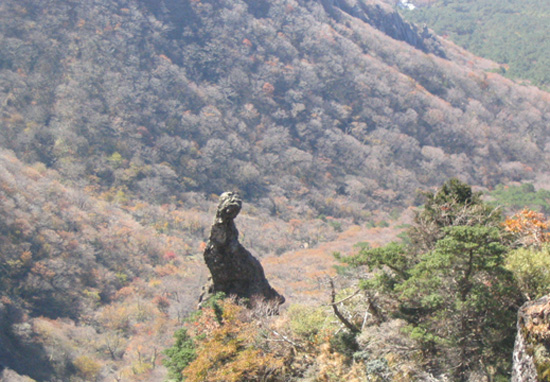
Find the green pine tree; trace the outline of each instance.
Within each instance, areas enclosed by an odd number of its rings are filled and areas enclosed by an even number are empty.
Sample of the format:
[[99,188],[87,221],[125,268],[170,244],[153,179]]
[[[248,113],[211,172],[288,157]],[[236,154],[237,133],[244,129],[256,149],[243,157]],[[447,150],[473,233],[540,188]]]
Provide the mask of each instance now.
[[414,223],[408,231],[408,239],[400,243],[392,243],[380,248],[364,248],[356,255],[340,259],[352,266],[367,266],[374,275],[362,283],[363,287],[385,294],[398,303],[392,314],[408,321],[408,333],[420,345],[429,362],[439,371],[450,373],[456,381],[466,381],[471,372],[488,366],[504,375],[508,370],[515,332],[515,317],[520,298],[511,273],[504,268],[505,255],[509,249],[507,236],[501,224],[502,217],[500,211],[485,204],[478,193],[474,193],[470,186],[452,178],[434,193],[424,193],[426,200],[424,208],[417,212]]
[[185,380],[182,374],[183,370],[196,358],[196,354],[195,345],[193,339],[188,335],[187,330],[182,328],[176,331],[174,335],[176,340],[173,346],[165,350],[165,353],[167,357],[164,361],[164,365],[167,367],[169,372],[168,377],[170,381],[175,381],[180,382]]

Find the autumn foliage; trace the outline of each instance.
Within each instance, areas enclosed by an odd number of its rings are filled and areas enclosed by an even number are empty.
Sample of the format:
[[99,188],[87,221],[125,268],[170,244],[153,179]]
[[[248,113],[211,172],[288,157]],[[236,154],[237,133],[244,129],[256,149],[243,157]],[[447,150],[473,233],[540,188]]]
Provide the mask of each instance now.
[[524,246],[534,245],[539,246],[550,241],[550,232],[548,232],[550,224],[545,216],[541,213],[528,209],[524,209],[511,217],[506,219],[504,223],[505,229],[516,237],[517,243]]
[[178,381],[203,382],[211,382],[224,381],[233,382],[257,380],[266,381],[277,381],[284,371],[284,355],[270,347],[264,340],[258,318],[245,308],[231,299],[216,301],[217,297],[208,301],[208,305],[190,317],[184,328],[176,333],[176,343],[165,352],[168,357],[165,361],[172,377]]
[[[373,1],[217,0],[139,1],[1,0],[0,7],[0,365],[37,380],[156,382],[165,379],[162,351],[193,309],[207,274],[201,256],[215,206],[212,196],[228,190],[240,191],[250,208],[238,217],[243,246],[271,266],[274,285],[291,288],[293,300],[306,304],[322,299],[324,291],[316,280],[337,271],[330,269],[326,243],[343,237],[351,226],[388,225],[383,216],[413,202],[417,187],[438,185],[453,175],[485,187],[533,178],[549,169],[550,157],[545,139],[550,121],[550,96],[536,89],[519,86],[487,70],[494,66],[442,41],[433,41],[448,57],[426,53],[407,42],[389,37],[387,31],[407,29],[413,38],[422,39],[420,30],[404,23],[394,11]],[[227,306],[225,324],[201,318],[209,333],[190,332],[197,345],[197,357],[188,369],[189,379],[269,379],[278,374],[270,366],[285,363],[293,376],[313,379],[346,378],[356,361],[325,345],[336,332],[331,309],[302,308],[302,314],[281,317],[281,324],[267,332],[238,308]],[[292,331],[303,315],[305,323],[321,323],[306,336]],[[435,219],[420,232],[438,239],[443,232]],[[384,369],[385,362],[372,355],[364,355],[372,370]],[[353,3],[367,10],[361,18],[349,13]],[[440,208],[435,217],[460,221]],[[369,10],[379,16],[378,23],[366,15]],[[330,366],[316,369],[315,358]],[[354,324],[363,322],[352,308]]]
[[203,340],[198,340],[197,358],[182,372],[187,382],[210,382],[225,381],[232,382],[256,380],[267,381],[276,380],[276,376],[282,371],[283,361],[267,349],[256,346],[260,336],[260,331],[255,322],[245,317],[244,307],[235,304],[227,300],[220,304],[220,308],[223,312],[217,322],[213,310],[205,311],[200,318],[194,323],[198,328],[197,333],[202,332],[206,334]]

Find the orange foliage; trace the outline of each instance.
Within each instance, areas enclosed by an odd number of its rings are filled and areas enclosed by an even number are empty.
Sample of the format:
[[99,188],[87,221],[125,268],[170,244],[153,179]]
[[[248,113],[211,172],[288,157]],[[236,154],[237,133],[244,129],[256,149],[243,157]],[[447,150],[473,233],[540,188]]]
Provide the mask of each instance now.
[[202,315],[195,323],[195,328],[199,333],[204,331],[204,326],[208,326],[207,337],[198,345],[197,358],[182,372],[188,382],[224,381],[231,382],[260,380],[265,381],[271,380],[283,368],[283,360],[273,355],[268,351],[256,346],[256,339],[260,333],[257,324],[246,319],[245,309],[226,299],[220,304],[223,312],[221,324],[216,321],[214,312],[210,309],[205,309]]
[[24,265],[27,265],[31,262],[32,258],[32,252],[30,251],[26,251],[22,253],[20,259]]
[[203,253],[206,248],[207,244],[204,242],[200,242],[199,246],[199,250]]
[[321,351],[317,358],[316,362],[318,366],[317,376],[316,380],[320,382],[329,382],[344,381],[355,382],[364,381],[366,376],[363,368],[358,365],[354,365],[351,369],[348,366],[346,357],[341,354],[336,352],[332,352],[329,344],[325,343],[320,346]]
[[172,63],[171,59],[165,55],[164,54],[160,54],[159,57],[160,58],[170,63]]
[[168,299],[164,296],[157,296],[153,298],[153,302],[157,307],[160,312],[164,314],[167,314],[170,306],[170,303]]
[[275,89],[273,85],[267,82],[263,84],[262,90],[267,94],[265,95],[271,96],[274,92]]
[[39,275],[45,278],[46,279],[50,279],[54,277],[55,276],[55,272],[51,270],[43,263],[35,263],[32,268],[31,272],[37,275]]
[[135,292],[136,294],[135,288],[132,286],[125,286],[127,287],[123,287],[117,291],[114,297],[114,300],[123,299],[128,298],[126,297],[133,295]]
[[174,264],[170,263],[169,264],[158,266],[155,268],[155,272],[158,276],[162,277],[171,275],[177,273],[178,269]]
[[505,229],[518,237],[518,242],[523,245],[538,245],[550,241],[549,223],[545,216],[541,213],[533,211],[528,209],[524,209],[510,218],[507,218],[504,223]]

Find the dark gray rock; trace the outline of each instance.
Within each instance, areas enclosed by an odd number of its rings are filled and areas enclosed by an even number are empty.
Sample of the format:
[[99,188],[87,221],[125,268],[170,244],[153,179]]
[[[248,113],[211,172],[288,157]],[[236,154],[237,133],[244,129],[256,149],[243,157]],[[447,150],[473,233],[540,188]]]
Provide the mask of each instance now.
[[385,3],[377,1],[367,1],[361,0],[357,1],[339,0],[320,0],[327,13],[337,20],[341,19],[341,12],[362,20],[394,39],[406,42],[410,45],[427,53],[431,53],[438,56],[445,58],[445,53],[436,37],[430,33],[426,26],[421,30],[417,26],[402,19],[398,12],[394,10]]
[[285,299],[269,285],[260,262],[238,242],[239,234],[234,222],[235,218],[241,210],[242,202],[238,194],[233,192],[226,192],[221,195],[214,222],[212,226],[209,240],[204,253],[204,259],[211,273],[211,278],[201,297],[201,301],[218,292],[223,292],[228,296],[232,295],[253,300],[262,300],[282,304]]

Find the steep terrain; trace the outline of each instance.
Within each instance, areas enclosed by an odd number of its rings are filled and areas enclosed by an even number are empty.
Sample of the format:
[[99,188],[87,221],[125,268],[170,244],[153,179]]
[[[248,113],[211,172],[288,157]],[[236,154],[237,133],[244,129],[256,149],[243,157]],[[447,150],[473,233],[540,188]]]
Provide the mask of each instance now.
[[[0,225],[0,326],[0,365],[29,376],[38,381],[67,380],[75,373],[85,380],[92,380],[85,370],[97,368],[99,364],[91,355],[109,352],[112,363],[120,359],[125,352],[132,352],[132,340],[147,338],[149,342],[154,343],[172,335],[161,330],[154,334],[139,328],[138,324],[145,321],[150,325],[160,321],[168,329],[172,324],[165,318],[170,309],[177,316],[189,311],[196,298],[191,292],[197,276],[189,273],[198,266],[182,258],[196,242],[191,237],[189,228],[179,227],[177,236],[163,234],[153,227],[140,225],[127,213],[104,201],[96,200],[79,191],[63,185],[59,174],[40,165],[29,167],[18,161],[11,152],[1,151],[0,156],[0,209],[2,218]],[[153,280],[162,276],[165,282],[161,285]],[[150,336],[160,336],[156,341]]]
[[[276,213],[276,198],[288,198],[292,204],[319,214],[348,217],[357,211],[396,202],[405,205],[420,185],[436,185],[454,174],[483,187],[532,177],[546,166],[548,94],[518,86],[487,70],[492,66],[422,33],[377,2],[328,2],[306,1],[244,2],[204,1],[124,2],[80,2],[58,0],[53,2],[7,1],[2,3],[2,69],[0,73],[3,125],[0,143],[28,162],[41,161],[78,186],[90,185],[110,194],[122,193],[157,203],[182,200],[185,192],[218,193],[232,188]],[[428,54],[414,46],[437,53]]]
[[5,0],[0,3],[0,324],[0,366],[39,380],[162,380],[166,371],[160,366],[160,352],[195,302],[206,275],[201,257],[219,192],[238,190],[250,207],[238,217],[242,243],[257,257],[270,257],[268,272],[281,275],[272,285],[292,284],[292,297],[312,288],[299,269],[290,275],[283,261],[300,248],[313,257],[317,249],[353,224],[382,223],[376,214],[414,203],[416,188],[436,186],[452,175],[482,187],[534,178],[548,168],[550,95],[534,88],[520,86],[490,71],[498,65],[478,58],[427,32],[403,21],[398,14],[379,1],[302,1],[180,0],[149,1]]
[[544,380],[548,375],[548,297],[544,297],[538,300],[527,302],[520,310],[518,316],[518,331],[514,351],[514,368],[512,377],[512,381],[516,382]]
[[403,15],[408,19],[421,24],[425,23],[439,34],[444,35],[461,46],[478,55],[494,60],[502,65],[499,71],[513,78],[527,80],[546,89],[550,84],[550,76],[547,69],[550,62],[550,47],[546,37],[550,31],[549,22],[548,3],[543,0],[509,0],[496,2],[488,0],[449,0],[444,1],[412,1],[421,7],[408,11],[403,11]]

